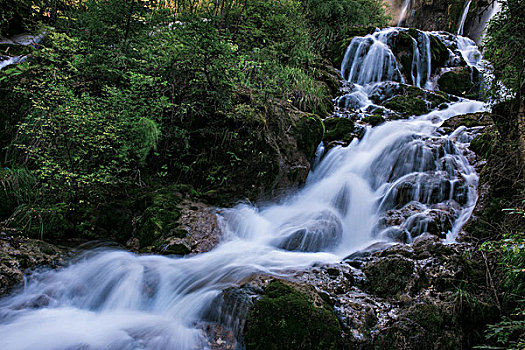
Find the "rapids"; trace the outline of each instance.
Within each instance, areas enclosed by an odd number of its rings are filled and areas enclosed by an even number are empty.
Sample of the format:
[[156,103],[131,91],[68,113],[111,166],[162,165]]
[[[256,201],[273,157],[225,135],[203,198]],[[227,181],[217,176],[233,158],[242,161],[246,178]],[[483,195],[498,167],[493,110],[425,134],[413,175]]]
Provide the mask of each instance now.
[[[362,139],[355,139],[347,147],[337,146],[326,152],[321,144],[305,186],[296,193],[278,202],[259,205],[241,204],[233,208],[223,210],[220,218],[224,235],[221,243],[211,252],[189,257],[139,255],[108,248],[89,251],[75,258],[65,267],[54,270],[44,269],[33,272],[27,279],[23,289],[0,300],[0,342],[4,350],[143,349],[201,349],[211,347],[203,330],[205,323],[216,321],[208,315],[222,313],[216,301],[224,289],[237,285],[257,274],[281,276],[316,264],[335,263],[352,253],[378,241],[392,241],[392,229],[404,232],[406,242],[427,231],[428,217],[446,208],[454,207],[448,218],[451,228],[442,232],[444,239],[453,240],[471,213],[476,201],[477,176],[464,155],[461,130],[451,135],[436,132],[443,121],[457,115],[485,110],[483,102],[461,99],[442,108],[418,117],[387,122],[374,128],[368,127]],[[363,38],[355,38],[349,46],[341,71],[346,83],[353,83],[361,95],[355,108],[364,109],[370,106],[369,94],[386,81],[405,82],[388,42],[389,36],[400,28],[389,28]],[[431,88],[429,33],[421,33],[419,40],[413,40],[414,59],[412,72],[415,85]],[[380,219],[393,210],[402,209],[410,205],[418,208],[402,225],[389,225]]]

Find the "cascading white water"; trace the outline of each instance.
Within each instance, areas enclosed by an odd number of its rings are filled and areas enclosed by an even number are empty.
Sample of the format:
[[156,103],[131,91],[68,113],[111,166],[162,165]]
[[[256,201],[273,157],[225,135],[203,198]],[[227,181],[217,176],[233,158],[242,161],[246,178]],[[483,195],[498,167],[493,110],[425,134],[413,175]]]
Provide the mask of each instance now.
[[347,49],[342,63],[342,67],[341,71],[344,78],[349,81],[362,85],[369,83],[389,80],[396,81],[404,81],[398,65],[393,53],[387,44],[387,41],[394,32],[395,34],[395,28],[381,31],[362,37],[357,37],[353,39],[350,45]]
[[2,58],[0,55],[0,70],[1,70],[7,66],[21,62],[25,60],[26,56],[19,56],[7,57],[3,60],[1,60]]
[[465,6],[464,10],[460,19],[460,23],[457,32],[458,35],[463,35],[464,27],[465,22],[467,17],[471,2],[471,0],[468,0],[468,1]]
[[[343,76],[347,81],[363,86],[377,82],[392,81],[405,83],[406,79],[401,72],[401,67],[395,56],[393,51],[389,44],[401,33],[407,33],[407,29],[393,27],[381,30],[367,36],[354,38],[346,51],[341,66],[341,72]],[[431,50],[429,33],[417,31],[417,38],[411,38],[412,42],[412,62],[411,75],[413,85],[419,87],[430,88],[431,64]]]
[[404,0],[403,3],[402,8],[397,25],[398,26],[402,26],[404,20],[405,20],[408,10],[410,6],[411,0]]
[[431,56],[430,39],[428,33],[420,32],[418,40],[412,38],[413,46],[413,55],[412,68],[411,72],[413,85],[418,87],[422,87],[431,89],[431,86],[429,85],[431,73]]
[[[392,230],[407,233],[406,241],[427,230],[433,216],[440,215],[451,224],[444,232],[452,240],[471,212],[476,200],[477,176],[458,146],[454,142],[458,135],[443,136],[436,131],[443,121],[455,115],[480,111],[484,108],[480,101],[461,100],[417,118],[388,122],[367,131],[361,140],[356,139],[347,147],[336,146],[323,155],[323,147],[318,148],[318,158],[304,188],[281,202],[262,206],[243,205],[223,210],[220,218],[224,232],[223,241],[210,252],[187,258],[140,255],[110,249],[89,251],[61,269],[34,272],[20,292],[0,300],[0,342],[4,350],[113,349],[203,349],[211,347],[202,329],[211,314],[222,291],[226,288],[240,284],[256,274],[285,275],[291,271],[305,268],[315,263],[335,263],[349,254],[374,242],[395,239]],[[368,95],[385,80],[403,81],[395,59],[386,43],[394,28],[362,38],[356,38],[348,49],[342,71],[344,77],[357,83],[364,98],[361,104],[369,103]],[[388,216],[392,210],[411,210],[403,221],[388,225]]]
[[[22,34],[14,36],[8,39],[4,38],[0,38],[0,44],[4,44],[24,46],[35,46],[39,44],[44,38],[46,34],[44,31],[43,33],[38,35],[34,35]],[[0,55],[0,70],[10,65],[18,63],[23,62],[27,59],[27,56],[19,55],[21,56],[4,56]]]

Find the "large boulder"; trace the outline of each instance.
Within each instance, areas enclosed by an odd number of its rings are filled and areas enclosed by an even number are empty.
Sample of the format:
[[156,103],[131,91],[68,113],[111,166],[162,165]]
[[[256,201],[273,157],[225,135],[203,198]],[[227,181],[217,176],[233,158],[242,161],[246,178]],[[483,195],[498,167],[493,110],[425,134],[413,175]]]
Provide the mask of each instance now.
[[279,280],[274,280],[267,286],[261,299],[257,300],[248,317],[244,339],[247,350],[256,349],[294,350],[299,349],[314,349],[325,350],[341,348],[341,330],[337,319],[331,307],[324,302],[312,288],[305,288],[301,291],[291,285]]
[[332,117],[324,120],[325,132],[323,138],[323,142],[328,143],[335,141],[342,141],[347,143],[351,141],[354,137],[354,122],[347,118]]
[[316,213],[306,213],[298,216],[292,219],[280,228],[279,234],[285,238],[279,238],[276,243],[280,248],[293,251],[324,251],[336,247],[341,240],[343,231],[342,224],[339,218],[334,214],[329,211],[323,211]]
[[471,79],[471,73],[469,72],[469,68],[463,67],[465,68],[459,68],[442,74],[438,80],[439,89],[444,92],[454,95],[464,97],[475,97],[475,87]]

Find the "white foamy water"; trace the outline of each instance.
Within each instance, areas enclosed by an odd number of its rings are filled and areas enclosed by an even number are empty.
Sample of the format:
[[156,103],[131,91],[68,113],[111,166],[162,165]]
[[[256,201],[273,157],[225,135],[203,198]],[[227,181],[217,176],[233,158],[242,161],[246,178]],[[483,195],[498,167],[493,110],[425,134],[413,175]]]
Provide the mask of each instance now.
[[[185,258],[141,255],[110,249],[90,251],[63,268],[35,272],[19,292],[0,300],[0,343],[5,350],[169,349],[206,349],[210,346],[201,328],[222,289],[242,283],[258,273],[280,276],[317,264],[337,262],[346,256],[377,241],[388,240],[387,230],[392,228],[378,227],[378,221],[387,212],[417,201],[422,209],[396,228],[411,237],[425,232],[428,218],[448,205],[454,206],[454,212],[448,216],[454,223],[446,234],[453,239],[475,205],[477,176],[459,148],[455,146],[455,135],[445,136],[435,132],[443,121],[455,115],[484,110],[482,102],[461,100],[443,109],[413,119],[388,122],[367,131],[361,140],[356,139],[347,147],[335,147],[322,156],[323,148],[318,148],[318,158],[304,188],[280,202],[256,206],[246,204],[223,210],[220,218],[224,231],[224,240],[211,252]],[[344,58],[351,68],[345,76],[363,84],[361,91],[367,96],[371,84],[395,78],[399,72],[382,40],[381,34],[361,38],[350,49],[365,58],[359,68],[354,66],[355,58]],[[369,60],[383,67],[382,72],[375,71]],[[429,80],[425,71],[420,78],[421,85]],[[423,58],[418,65],[427,65]]]

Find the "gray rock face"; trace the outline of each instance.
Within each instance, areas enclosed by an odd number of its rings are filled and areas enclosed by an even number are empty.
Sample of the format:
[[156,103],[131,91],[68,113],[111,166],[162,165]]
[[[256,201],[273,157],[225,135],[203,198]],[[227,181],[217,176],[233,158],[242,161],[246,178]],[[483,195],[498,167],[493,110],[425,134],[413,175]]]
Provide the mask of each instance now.
[[[330,301],[342,325],[345,344],[350,349],[460,349],[468,340],[466,334],[471,328],[483,323],[483,316],[473,311],[467,304],[460,307],[458,303],[465,302],[457,298],[457,288],[467,276],[472,284],[465,293],[479,293],[479,300],[486,304],[480,305],[487,314],[497,314],[497,309],[483,286],[485,282],[480,254],[474,247],[467,244],[444,245],[436,236],[425,234],[415,239],[412,245],[399,244],[393,245],[374,246],[353,254],[342,263],[315,267],[295,273],[292,279],[301,283],[315,286],[324,299]],[[467,316],[470,322],[462,322]]]
[[[24,237],[12,237],[3,232],[0,232],[0,295],[7,293],[10,288],[23,281],[24,272],[28,269],[35,268],[41,265],[48,265],[54,263],[60,264],[62,255],[66,255],[67,249],[62,247],[58,247],[38,240],[29,239]],[[45,302],[44,300],[34,301],[40,304]]]

